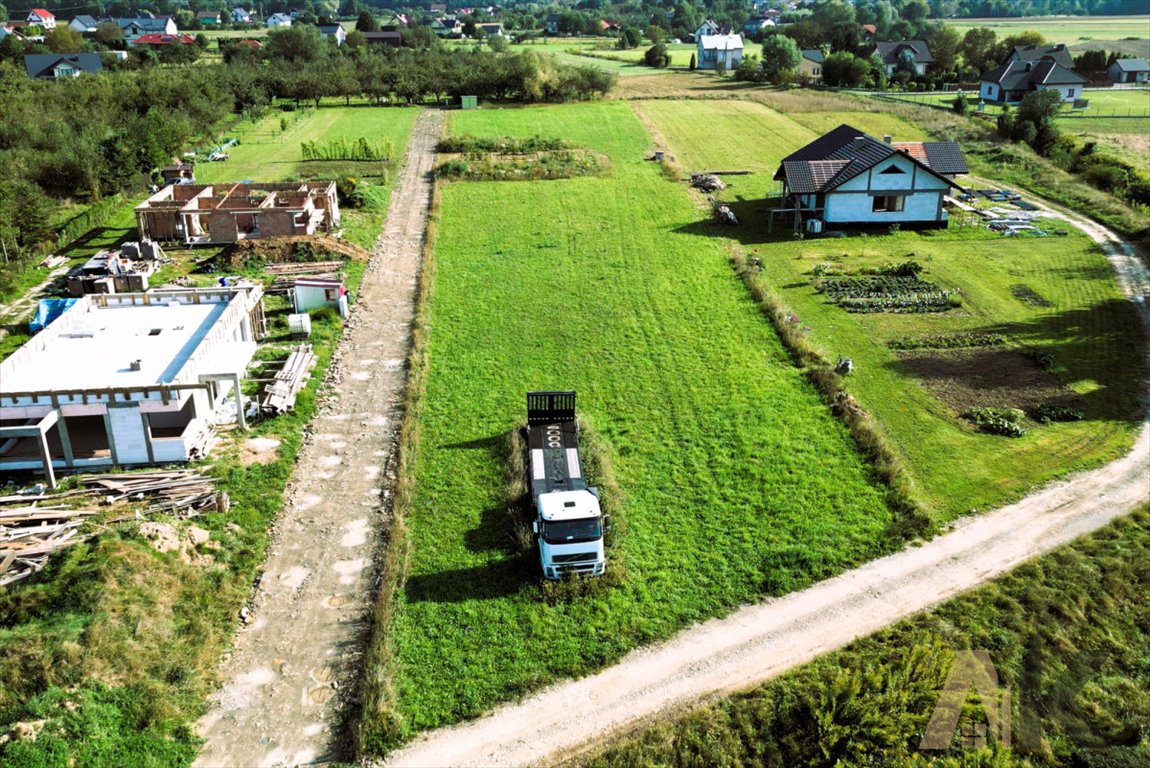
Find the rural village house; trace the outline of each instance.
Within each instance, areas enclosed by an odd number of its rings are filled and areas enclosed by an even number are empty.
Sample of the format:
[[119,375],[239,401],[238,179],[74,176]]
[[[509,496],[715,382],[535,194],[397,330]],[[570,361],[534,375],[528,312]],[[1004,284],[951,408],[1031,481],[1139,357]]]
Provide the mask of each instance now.
[[823,52],[818,49],[805,49],[801,51],[801,59],[798,71],[799,75],[804,78],[811,81],[821,81],[824,58]]
[[32,78],[57,79],[75,77],[85,73],[97,73],[102,71],[103,65],[100,53],[82,53],[54,54],[26,54],[24,59],[27,75]]
[[30,11],[26,18],[28,24],[38,26],[47,31],[56,28],[56,18],[53,13],[44,9],[36,8]]
[[11,25],[0,25],[0,41],[2,41],[9,36],[13,36],[17,40],[22,41],[26,38],[17,29],[17,28]]
[[338,24],[326,24],[318,26],[319,31],[322,38],[333,40],[337,46],[342,46],[346,39],[347,34],[342,25]]
[[1111,64],[1107,70],[1109,79],[1113,82],[1122,84],[1131,83],[1146,83],[1150,77],[1150,64],[1144,59],[1118,59]]
[[179,31],[174,18],[170,17],[153,18],[149,17],[139,18],[117,18],[112,20],[120,26],[125,39],[129,44],[142,35],[149,34],[176,35]]
[[1036,62],[1043,60],[1051,60],[1068,69],[1072,69],[1074,65],[1072,54],[1064,44],[1015,46],[1006,61]]
[[98,23],[97,19],[89,15],[80,15],[72,19],[69,23],[70,28],[82,34],[90,34],[96,31]]
[[399,48],[402,44],[402,35],[397,31],[381,31],[377,32],[363,32],[366,44],[384,45],[388,45]]
[[1020,103],[1027,93],[1044,90],[1057,90],[1063,102],[1070,102],[1081,96],[1082,88],[1090,82],[1087,78],[1052,59],[1048,58],[1036,61],[1031,61],[1012,59],[982,75],[979,94],[981,100],[1012,104]]
[[138,36],[129,44],[133,47],[154,49],[176,45],[195,45],[195,38],[188,34],[182,33],[173,35],[167,34],[162,34],[150,33]]
[[292,26],[292,18],[290,15],[282,13],[275,13],[268,17],[266,21],[266,26],[269,28],[284,28]]
[[201,11],[196,16],[197,21],[203,26],[218,26],[221,22],[221,18],[219,12],[209,11]]
[[951,189],[960,187],[954,180],[955,175],[969,172],[964,157],[956,142],[892,142],[889,136],[880,141],[845,123],[784,158],[773,178],[782,182],[783,205],[772,212],[771,216],[793,214],[796,228],[806,221],[812,232],[823,226],[888,227],[894,224],[918,228],[945,227],[948,219],[943,199]]
[[230,16],[233,23],[252,23],[252,18],[250,12],[241,7],[236,7],[230,11]]
[[896,41],[894,42],[880,42],[876,44],[875,54],[882,62],[885,67],[888,77],[894,75],[896,71],[912,71],[917,77],[927,74],[928,66],[933,60],[932,56],[926,43],[922,41]]
[[742,61],[743,53],[743,43],[741,35],[735,34],[722,34],[718,35],[704,35],[698,38],[697,47],[697,69],[710,70],[717,69],[721,63],[726,70],[732,70]]

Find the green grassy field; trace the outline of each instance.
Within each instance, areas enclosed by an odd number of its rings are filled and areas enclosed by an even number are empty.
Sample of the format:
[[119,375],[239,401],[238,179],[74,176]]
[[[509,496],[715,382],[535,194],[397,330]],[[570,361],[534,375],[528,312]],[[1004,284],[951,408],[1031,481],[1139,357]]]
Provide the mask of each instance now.
[[[767,593],[789,590],[889,549],[891,516],[847,434],[793,365],[731,268],[723,240],[693,232],[702,213],[644,154],[650,140],[629,104],[609,103],[452,114],[451,132],[476,135],[557,136],[607,154],[613,164],[609,176],[549,182],[449,184],[443,191],[430,306],[429,368],[421,412],[413,508],[406,517],[411,552],[391,638],[399,653],[397,689],[402,734],[467,717],[558,677],[582,674],[611,661],[632,647]],[[615,577],[587,597],[549,603],[541,593],[535,555],[519,555],[509,547],[511,527],[503,510],[502,436],[524,420],[525,390],[569,387],[579,391],[579,410],[606,446],[621,493],[617,539],[608,555]]]
[[[1036,766],[1144,766],[1150,763],[1150,742],[1145,731],[1150,715],[1150,625],[1144,593],[1150,582],[1150,509],[1025,565],[986,586],[829,655],[769,683],[629,737],[581,764],[606,768],[645,768],[649,766],[750,765],[774,768],[803,765],[874,765],[910,767],[994,766],[998,768],[1032,768]],[[921,750],[920,743],[957,650],[986,650],[1002,687],[1011,692],[1013,748],[964,749],[957,737],[945,751]],[[971,696],[963,713],[964,734],[985,718]]]
[[987,27],[995,31],[1000,38],[1029,30],[1039,31],[1049,40],[1073,45],[1079,42],[1091,40],[1119,40],[1130,37],[1144,39],[1150,37],[1150,16],[1143,15],[1107,16],[1093,17],[1059,16],[1006,18],[980,18],[949,19],[945,23],[963,34],[970,29],[978,27]]
[[[858,366],[849,387],[880,422],[907,462],[935,514],[944,519],[999,502],[1068,469],[1095,464],[1118,454],[1128,445],[1138,391],[1140,328],[1132,306],[1124,300],[1104,259],[1089,239],[1076,235],[1038,240],[1005,238],[982,229],[956,227],[932,233],[904,233],[837,240],[793,241],[785,224],[782,233],[767,235],[763,201],[742,198],[739,176],[729,193],[742,223],[738,230],[713,229],[715,235],[735,234],[744,248],[764,260],[762,279],[810,328],[810,339],[831,357],[850,355]],[[1057,360],[1048,392],[1073,393],[1088,415],[1084,422],[1040,427],[1014,441],[976,433],[958,417],[980,364],[990,365],[995,356],[950,362],[949,377],[932,368],[932,380],[909,374],[886,343],[896,337],[959,332],[1005,333],[1010,348],[1049,350]],[[640,107],[669,139],[670,149],[680,158],[706,157],[707,164],[737,168],[770,165],[807,139],[802,125],[786,130],[790,118],[761,106],[699,101],[690,103],[648,102]],[[816,292],[812,270],[822,262],[853,271],[912,258],[925,266],[929,279],[960,291],[963,307],[942,314],[847,314]],[[1049,302],[1047,307],[1028,306],[1012,294],[1017,285],[1027,285]],[[719,141],[704,130],[689,131],[687,124],[703,126],[719,123],[736,139]],[[905,135],[890,116],[863,113],[897,136]],[[999,394],[1002,406],[1021,405],[1024,394],[1011,395],[1008,387]],[[874,130],[860,119],[857,127]]]

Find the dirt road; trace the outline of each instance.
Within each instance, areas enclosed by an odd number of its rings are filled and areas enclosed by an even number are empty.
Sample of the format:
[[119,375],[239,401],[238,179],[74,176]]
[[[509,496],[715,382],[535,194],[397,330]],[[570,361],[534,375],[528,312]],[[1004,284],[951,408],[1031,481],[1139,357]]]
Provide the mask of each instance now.
[[374,591],[375,557],[385,520],[384,488],[399,423],[418,269],[430,202],[434,150],[442,127],[442,112],[424,110],[415,123],[386,222],[325,383],[330,394],[314,420],[288,487],[288,499],[276,523],[264,573],[252,602],[249,623],[238,634],[233,652],[220,669],[223,686],[211,699],[212,709],[196,727],[206,742],[196,766],[276,766],[349,759],[351,751],[340,725],[348,695],[357,684]]
[[[564,760],[617,732],[695,704],[753,686],[985,582],[1030,559],[1108,523],[1150,497],[1150,423],[1143,422],[1132,453],[1104,467],[1062,480],[1012,505],[981,516],[963,519],[949,532],[921,546],[896,553],[792,595],[741,609],[727,617],[696,625],[664,643],[634,651],[617,664],[591,677],[552,686],[516,704],[505,705],[473,722],[429,733],[387,759],[387,766],[501,766],[545,764]],[[1129,245],[1101,226],[1072,215],[1058,214],[1101,243],[1128,296],[1138,304],[1144,322],[1150,330],[1150,273]]]

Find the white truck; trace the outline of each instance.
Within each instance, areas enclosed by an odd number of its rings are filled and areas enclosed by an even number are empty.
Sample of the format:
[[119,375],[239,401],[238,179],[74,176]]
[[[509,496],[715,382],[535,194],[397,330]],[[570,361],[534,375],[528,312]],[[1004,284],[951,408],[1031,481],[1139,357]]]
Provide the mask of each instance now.
[[603,522],[597,489],[588,486],[582,471],[578,448],[578,430],[575,413],[575,391],[536,391],[527,393],[529,473],[528,479],[532,494],[533,532],[537,538],[544,578],[559,579],[566,573],[601,575],[605,569]]

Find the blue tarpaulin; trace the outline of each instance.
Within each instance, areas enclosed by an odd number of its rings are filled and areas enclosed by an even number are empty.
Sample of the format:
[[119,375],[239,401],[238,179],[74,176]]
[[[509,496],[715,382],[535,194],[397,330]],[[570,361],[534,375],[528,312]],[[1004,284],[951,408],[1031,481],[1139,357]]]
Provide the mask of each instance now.
[[35,317],[29,324],[30,333],[36,333],[46,327],[77,302],[78,298],[69,298],[65,299],[40,299]]

